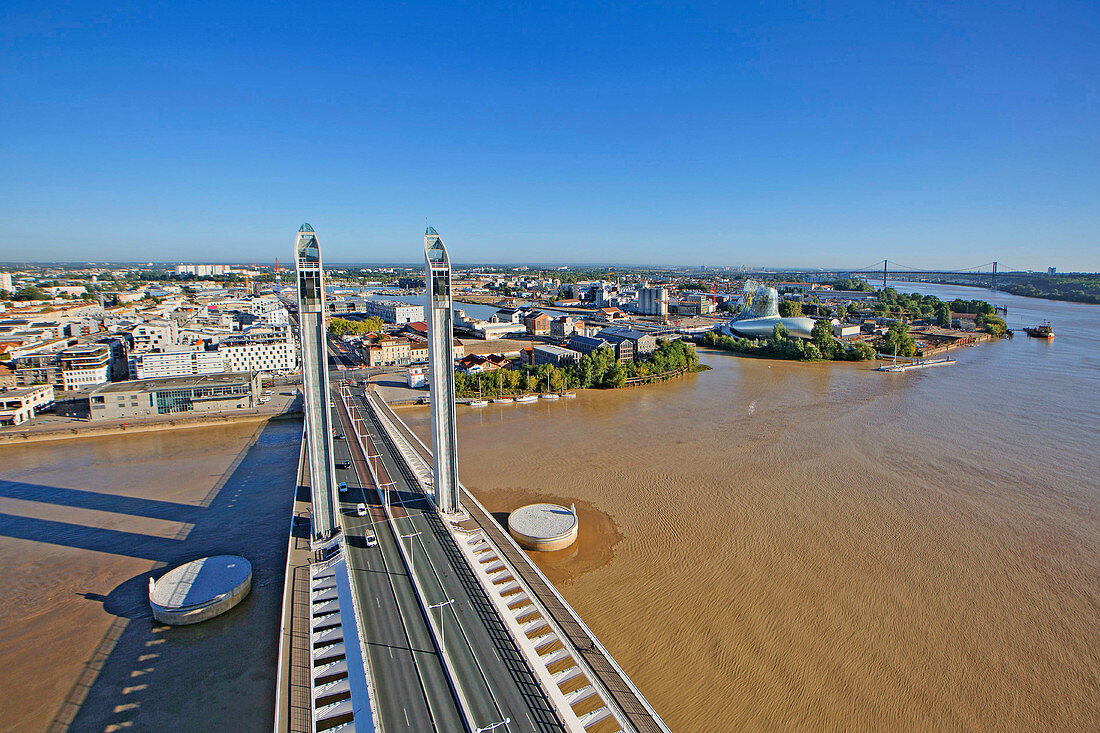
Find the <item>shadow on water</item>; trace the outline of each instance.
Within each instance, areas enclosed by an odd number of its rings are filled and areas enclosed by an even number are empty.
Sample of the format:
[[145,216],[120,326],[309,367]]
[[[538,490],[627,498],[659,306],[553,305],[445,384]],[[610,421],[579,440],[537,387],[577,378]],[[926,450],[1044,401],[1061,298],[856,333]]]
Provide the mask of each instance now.
[[[266,424],[200,506],[24,484],[0,483],[0,495],[193,524],[181,538],[167,538],[0,514],[0,535],[154,560],[163,565],[150,573],[140,573],[114,588],[76,588],[74,592],[101,605],[115,618],[55,717],[49,731],[192,730],[271,731],[273,722],[279,627],[290,514],[295,489],[301,430],[300,421],[280,421]],[[194,626],[170,627],[154,621],[147,600],[148,580],[184,562],[212,554],[241,554],[253,564],[253,590],[243,602],[222,616]]]

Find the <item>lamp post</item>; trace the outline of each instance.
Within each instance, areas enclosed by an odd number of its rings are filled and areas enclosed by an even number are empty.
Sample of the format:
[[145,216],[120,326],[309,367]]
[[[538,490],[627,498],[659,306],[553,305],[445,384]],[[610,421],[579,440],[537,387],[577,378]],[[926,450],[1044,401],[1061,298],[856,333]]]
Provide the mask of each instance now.
[[443,607],[454,604],[453,598],[437,604],[430,605],[428,609],[440,609],[440,631],[441,645],[445,648],[445,640],[443,618]]
[[475,729],[475,733],[486,733],[500,727],[505,726],[510,722],[510,718],[508,716],[501,721],[487,726],[480,727]]
[[382,496],[384,504],[387,508],[392,507],[392,503],[389,498],[390,489],[387,487],[394,487],[397,483],[393,481],[381,484],[378,488],[382,491]]
[[409,539],[409,555],[410,563],[414,568],[414,558],[412,552],[412,545],[411,538],[419,536],[422,534],[418,531],[405,535],[399,535],[399,538],[404,539]]

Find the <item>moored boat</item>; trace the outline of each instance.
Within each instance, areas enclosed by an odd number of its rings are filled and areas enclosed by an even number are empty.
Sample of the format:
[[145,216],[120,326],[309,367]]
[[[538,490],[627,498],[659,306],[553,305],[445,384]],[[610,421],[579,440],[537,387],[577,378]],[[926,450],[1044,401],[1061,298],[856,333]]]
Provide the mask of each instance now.
[[1039,338],[1054,338],[1054,331],[1050,321],[1044,321],[1037,326],[1031,327],[1026,327],[1023,329],[1028,336]]
[[480,375],[478,375],[478,398],[469,402],[468,407],[479,408],[484,407],[488,405],[488,402],[482,396]]

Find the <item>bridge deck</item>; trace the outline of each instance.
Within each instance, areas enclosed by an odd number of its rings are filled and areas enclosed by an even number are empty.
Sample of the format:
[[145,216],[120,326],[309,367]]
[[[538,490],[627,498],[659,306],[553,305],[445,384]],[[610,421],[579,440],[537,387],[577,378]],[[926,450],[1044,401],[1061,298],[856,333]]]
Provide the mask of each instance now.
[[[634,728],[641,733],[667,733],[667,729],[614,662],[605,650],[537,570],[530,559],[510,538],[463,486],[463,504],[472,518],[506,557],[538,599],[612,697]],[[403,434],[407,442],[431,464],[431,452],[420,440],[396,415],[387,405],[388,416]]]

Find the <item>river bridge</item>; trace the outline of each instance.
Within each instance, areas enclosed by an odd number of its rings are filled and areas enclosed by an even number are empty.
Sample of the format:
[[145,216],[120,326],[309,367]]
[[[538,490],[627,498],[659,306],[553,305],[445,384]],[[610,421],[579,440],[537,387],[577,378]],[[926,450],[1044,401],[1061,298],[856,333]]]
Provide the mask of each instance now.
[[948,279],[996,289],[999,277],[1003,280],[1029,274],[1026,271],[1002,265],[997,260],[966,268],[954,269],[924,269],[911,267],[885,259],[879,262],[863,267],[851,269],[836,268],[830,269],[792,269],[760,271],[745,271],[746,276],[768,277],[780,274],[791,277],[830,278],[860,278],[870,280],[879,280],[882,287],[886,287],[887,279],[914,281],[930,280],[935,281]]
[[[323,309],[310,311],[307,295],[324,291],[316,235],[302,230],[298,248],[317,260],[299,280],[299,332],[303,341],[303,386],[307,414],[285,588],[275,730],[297,733],[328,731],[487,731],[667,732],[667,727],[599,641],[524,552],[458,480],[452,412],[432,411],[434,451],[424,444],[370,386],[329,381]],[[439,307],[450,312],[449,267],[441,240],[429,228],[427,280],[441,296]],[[450,323],[443,321],[430,348],[447,349],[437,362],[452,367]],[[441,379],[432,404],[454,404]],[[440,454],[452,470],[440,473]],[[436,481],[450,481],[451,496]],[[301,317],[311,311],[319,316],[311,322]]]

